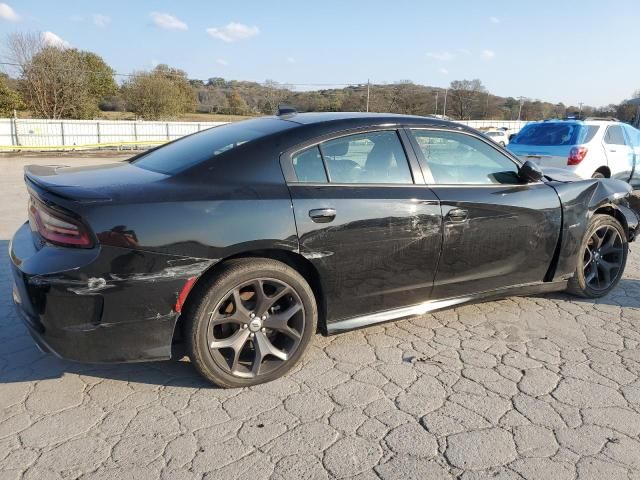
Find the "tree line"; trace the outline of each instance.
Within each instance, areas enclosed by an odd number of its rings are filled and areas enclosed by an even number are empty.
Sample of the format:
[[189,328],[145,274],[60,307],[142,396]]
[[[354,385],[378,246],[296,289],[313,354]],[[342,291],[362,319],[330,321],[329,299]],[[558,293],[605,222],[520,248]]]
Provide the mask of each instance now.
[[[418,115],[444,115],[454,119],[535,120],[575,115],[616,117],[624,121],[631,121],[637,108],[624,102],[600,107],[568,105],[524,98],[503,97],[490,93],[479,79],[452,81],[447,89],[416,84],[408,80],[385,84],[365,84],[334,88],[300,91],[288,85],[269,80],[264,83],[230,80],[214,76],[205,81],[191,78],[182,70],[162,64],[149,71],[139,71],[128,74],[120,84],[115,81],[116,72],[96,53],[46,44],[40,34],[18,33],[8,36],[6,50],[15,75],[0,74],[0,116],[9,116],[16,110],[28,110],[33,117],[59,119],[89,119],[99,117],[101,111],[128,111],[146,120],[171,119],[190,112],[198,112],[249,116],[275,113],[280,103],[294,105],[300,111],[365,111],[398,113]],[[640,97],[640,89],[632,97]]]

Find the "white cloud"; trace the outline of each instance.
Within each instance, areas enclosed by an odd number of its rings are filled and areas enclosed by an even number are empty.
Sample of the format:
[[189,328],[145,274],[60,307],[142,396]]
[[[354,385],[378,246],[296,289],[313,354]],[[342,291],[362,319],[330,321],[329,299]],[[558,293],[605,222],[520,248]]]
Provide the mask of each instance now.
[[150,15],[154,24],[158,27],[167,30],[187,30],[188,28],[187,24],[176,17],[172,15],[166,13],[156,12],[152,12]]
[[232,22],[222,27],[214,27],[206,29],[206,32],[212,37],[229,43],[250,38],[257,35],[261,32],[257,26],[248,26],[240,23]]
[[494,51],[487,49],[486,49],[481,52],[481,56],[486,59],[493,59],[496,55]]
[[438,71],[438,73],[445,75],[449,73],[448,69],[444,68],[439,68]]
[[216,62],[219,65],[223,66],[227,66],[230,64],[224,59],[217,59]]
[[429,52],[426,54],[428,58],[429,57],[439,61],[449,61],[453,60],[456,56],[452,53],[447,51],[443,51],[441,52]]
[[287,57],[286,60],[287,63],[292,64],[296,63],[296,59],[293,57]]
[[96,26],[100,28],[104,28],[108,26],[111,20],[108,16],[100,14],[95,14],[92,16],[93,22]]
[[71,48],[71,44],[54,33],[49,31],[42,32],[42,39],[43,43],[47,46],[59,48],[64,49]]
[[491,23],[498,24],[500,23],[500,19],[498,17],[492,16],[494,17],[490,17],[489,19]]
[[10,21],[14,22],[20,20],[20,17],[15,11],[12,7],[5,3],[0,3],[0,18]]

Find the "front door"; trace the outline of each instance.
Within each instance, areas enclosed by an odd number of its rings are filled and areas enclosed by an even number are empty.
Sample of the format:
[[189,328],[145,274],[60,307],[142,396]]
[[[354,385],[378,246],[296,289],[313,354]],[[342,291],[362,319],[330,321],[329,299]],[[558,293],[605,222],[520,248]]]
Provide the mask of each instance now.
[[545,183],[522,184],[517,177],[518,166],[507,156],[477,136],[461,132],[426,129],[413,129],[410,133],[424,169],[427,182],[441,202],[443,218],[443,247],[432,294],[433,299],[456,297],[498,289],[505,287],[543,281],[553,258],[561,226],[561,205],[555,190]]
[[380,130],[332,138],[289,155],[297,178],[289,184],[300,242],[300,251],[318,270],[324,297],[328,299],[325,314],[329,322],[419,303],[429,299],[440,251],[442,235],[440,207],[437,198],[429,188],[415,183],[413,175],[422,175],[412,151],[407,156],[396,130]]

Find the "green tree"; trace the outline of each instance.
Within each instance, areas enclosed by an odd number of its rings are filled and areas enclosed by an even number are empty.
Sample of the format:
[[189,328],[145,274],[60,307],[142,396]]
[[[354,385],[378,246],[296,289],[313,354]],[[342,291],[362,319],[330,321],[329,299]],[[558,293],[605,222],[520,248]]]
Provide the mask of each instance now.
[[113,70],[96,54],[75,49],[46,45],[41,34],[14,34],[9,37],[8,48],[10,59],[19,66],[20,77],[19,88],[27,108],[37,117],[48,118],[74,118],[78,119],[93,118],[98,112],[98,104],[106,96],[115,92],[116,85],[113,79]]
[[8,84],[6,75],[0,75],[0,117],[6,117],[11,116],[15,110],[20,110],[24,108],[24,104],[20,95],[17,91],[11,88]]
[[140,116],[148,120],[167,119],[174,118],[179,115],[193,110],[195,102],[195,95],[184,71],[161,64],[150,72],[138,72],[129,80],[122,85],[122,94],[130,110]]
[[246,101],[235,89],[228,94],[227,99],[228,103],[229,113],[235,115],[246,115],[248,112],[248,107]]

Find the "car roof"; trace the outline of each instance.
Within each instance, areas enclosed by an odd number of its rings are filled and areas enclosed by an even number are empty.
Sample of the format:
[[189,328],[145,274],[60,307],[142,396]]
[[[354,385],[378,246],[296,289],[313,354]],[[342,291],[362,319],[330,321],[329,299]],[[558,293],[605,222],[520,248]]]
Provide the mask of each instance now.
[[326,123],[343,123],[350,126],[382,125],[386,123],[395,125],[400,124],[433,125],[431,126],[445,126],[451,128],[458,128],[464,125],[433,117],[383,113],[345,112],[310,112],[308,113],[296,113],[271,117],[304,125],[310,125]]

